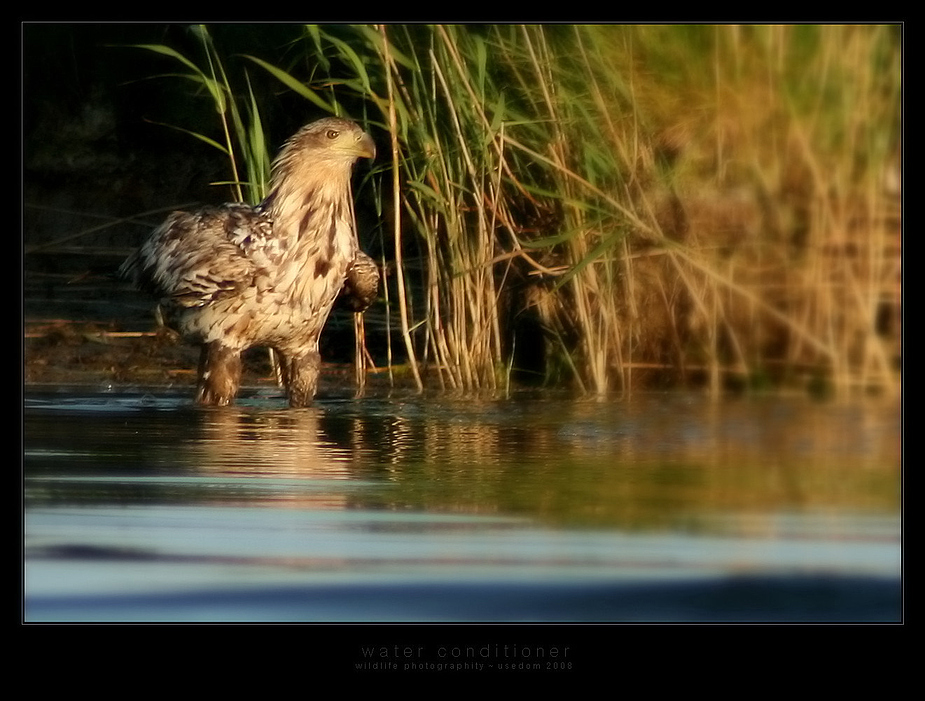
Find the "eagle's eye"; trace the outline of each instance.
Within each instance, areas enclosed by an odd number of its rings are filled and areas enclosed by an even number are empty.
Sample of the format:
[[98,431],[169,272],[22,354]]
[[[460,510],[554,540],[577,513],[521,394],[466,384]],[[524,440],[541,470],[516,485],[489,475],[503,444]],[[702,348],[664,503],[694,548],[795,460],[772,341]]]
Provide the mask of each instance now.
[[332,139],[336,139],[340,132],[334,129],[329,129],[326,133],[327,138]]

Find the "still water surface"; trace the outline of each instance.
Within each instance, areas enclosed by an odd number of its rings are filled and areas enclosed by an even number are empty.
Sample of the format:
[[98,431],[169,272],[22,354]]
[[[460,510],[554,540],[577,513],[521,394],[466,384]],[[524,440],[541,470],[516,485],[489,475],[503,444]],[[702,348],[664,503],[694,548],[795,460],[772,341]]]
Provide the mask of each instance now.
[[901,620],[900,419],[895,402],[822,403],[788,397],[712,402],[696,395],[649,395],[627,401],[591,402],[538,394],[493,401],[404,396],[324,397],[311,409],[291,410],[274,394],[256,392],[231,409],[192,407],[187,396],[28,391],[24,411],[25,542],[25,620],[30,621],[331,621],[339,622],[872,621]]

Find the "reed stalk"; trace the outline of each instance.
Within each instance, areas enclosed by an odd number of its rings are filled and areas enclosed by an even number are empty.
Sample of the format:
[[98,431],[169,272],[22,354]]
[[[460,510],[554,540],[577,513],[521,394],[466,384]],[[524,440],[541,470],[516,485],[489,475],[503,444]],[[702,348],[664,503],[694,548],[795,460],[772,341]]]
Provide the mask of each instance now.
[[[507,392],[525,343],[542,352],[539,374],[598,397],[654,385],[700,384],[716,395],[728,387],[825,386],[836,391],[898,391],[901,347],[901,247],[899,233],[901,62],[899,30],[890,26],[458,26],[392,25],[373,27],[307,26],[304,50],[311,74],[297,75],[255,56],[251,61],[316,108],[341,113],[347,103],[387,134],[391,158],[371,176],[388,198],[387,297],[396,306],[405,357],[419,390],[431,375],[449,390]],[[249,131],[240,130],[241,116],[228,107],[224,147],[231,157],[234,132],[245,162],[260,155],[259,112],[251,94]],[[233,93],[217,56],[210,55],[210,70],[191,73],[220,103]],[[529,321],[540,334],[525,342],[515,329]],[[260,168],[253,168],[247,178],[260,181]]]

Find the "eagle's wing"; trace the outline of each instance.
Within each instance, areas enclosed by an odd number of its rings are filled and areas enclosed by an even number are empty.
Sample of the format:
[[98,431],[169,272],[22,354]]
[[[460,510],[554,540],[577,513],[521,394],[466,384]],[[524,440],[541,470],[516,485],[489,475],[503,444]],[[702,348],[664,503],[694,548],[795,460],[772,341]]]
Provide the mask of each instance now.
[[174,212],[122,266],[119,272],[123,277],[133,281],[137,286],[169,303],[188,308],[203,306],[238,292],[254,283],[255,276],[278,255],[272,235],[272,222],[261,212],[242,203],[202,209],[194,212]]

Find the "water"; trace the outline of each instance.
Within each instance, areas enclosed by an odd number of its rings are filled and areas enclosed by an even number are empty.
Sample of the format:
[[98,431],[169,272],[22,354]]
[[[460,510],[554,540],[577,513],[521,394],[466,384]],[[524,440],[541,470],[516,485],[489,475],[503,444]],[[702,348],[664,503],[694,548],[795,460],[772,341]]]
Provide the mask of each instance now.
[[192,407],[188,396],[34,391],[26,396],[24,416],[25,552],[25,621],[506,622],[748,621],[901,621],[900,422],[897,408],[883,403],[828,404],[799,399],[757,399],[717,402],[691,395],[651,395],[627,401],[589,402],[535,394],[492,402],[410,396],[324,397],[310,410],[289,410],[274,392],[254,392],[233,409]]

